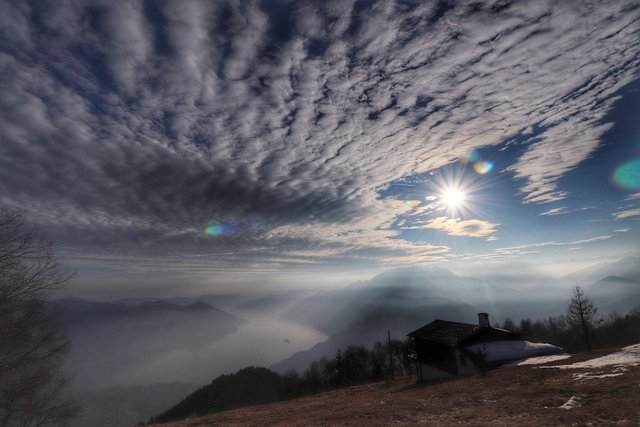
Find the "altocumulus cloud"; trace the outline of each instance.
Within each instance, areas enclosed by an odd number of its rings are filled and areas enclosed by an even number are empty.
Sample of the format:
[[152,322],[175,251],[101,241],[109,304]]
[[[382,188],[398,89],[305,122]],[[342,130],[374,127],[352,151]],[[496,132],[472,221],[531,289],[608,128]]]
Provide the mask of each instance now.
[[469,220],[465,220],[443,217],[438,217],[426,223],[424,227],[444,231],[452,236],[477,237],[475,238],[493,236],[496,228],[499,224],[492,223],[488,221],[473,219]]
[[[613,94],[636,77],[639,63],[638,8],[634,1],[600,2],[374,2],[340,0],[323,2],[219,1],[114,2],[110,1],[0,2],[0,179],[0,203],[23,207],[67,247],[153,253],[213,254],[221,262],[276,258],[307,261],[357,257],[393,260],[400,256],[428,259],[446,254],[448,248],[406,241],[389,228],[394,219],[409,211],[401,202],[378,198],[375,190],[394,180],[440,167],[478,147],[496,145],[531,128],[543,130],[509,169],[520,181],[524,203],[545,203],[567,197],[557,181],[592,153],[609,125],[602,120],[615,101]],[[212,222],[228,225],[226,236],[204,236],[203,229]],[[494,224],[476,221],[473,233],[492,234]],[[449,222],[450,227],[466,228],[464,222]]]

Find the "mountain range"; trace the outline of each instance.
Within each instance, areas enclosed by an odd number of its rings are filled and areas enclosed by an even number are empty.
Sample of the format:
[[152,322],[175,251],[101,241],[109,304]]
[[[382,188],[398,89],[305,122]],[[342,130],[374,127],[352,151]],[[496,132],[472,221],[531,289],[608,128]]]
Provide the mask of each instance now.
[[[409,268],[387,271],[367,281],[360,281],[339,289],[296,290],[253,298],[249,295],[204,295],[197,297],[176,297],[168,299],[140,298],[101,303],[72,298],[54,300],[51,304],[68,326],[74,346],[70,366],[76,371],[74,382],[78,391],[110,388],[112,396],[117,394],[118,387],[131,387],[132,379],[139,378],[139,385],[145,385],[156,370],[166,370],[168,366],[201,368],[209,356],[212,364],[224,363],[210,355],[220,351],[211,344],[233,336],[247,322],[264,323],[264,319],[275,319],[278,325],[301,325],[324,334],[326,340],[311,341],[309,347],[293,346],[287,332],[272,333],[277,339],[271,345],[281,350],[296,347],[282,360],[270,366],[281,374],[291,369],[304,370],[313,361],[325,356],[333,357],[338,349],[351,345],[368,345],[387,339],[387,331],[395,339],[404,339],[407,333],[437,318],[472,323],[477,322],[477,312],[488,312],[494,324],[505,319],[538,318],[562,314],[566,311],[572,287],[579,283],[603,315],[614,311],[624,313],[640,305],[640,257],[628,257],[613,263],[604,264],[559,278],[540,278],[536,286],[523,286],[515,282],[500,282],[460,276],[442,267]],[[273,352],[248,342],[239,347],[252,352],[257,361]],[[213,378],[204,374],[197,383],[206,383]],[[195,383],[193,377],[181,382]],[[181,392],[168,393],[172,398]],[[140,375],[142,369],[148,376]]]

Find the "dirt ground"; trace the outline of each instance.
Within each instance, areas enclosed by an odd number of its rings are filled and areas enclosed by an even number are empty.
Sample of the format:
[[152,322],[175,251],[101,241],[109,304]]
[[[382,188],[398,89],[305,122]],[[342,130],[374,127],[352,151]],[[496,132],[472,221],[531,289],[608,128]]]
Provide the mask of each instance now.
[[[601,378],[576,379],[576,374],[588,372],[599,375],[621,373],[614,366],[595,370],[581,369],[560,370],[526,366],[495,369],[486,374],[436,383],[416,383],[415,378],[407,378],[346,388],[293,400],[232,410],[200,418],[161,425],[167,427],[223,426],[367,426],[390,425],[486,425],[497,426],[600,425],[640,426],[640,366],[630,367],[621,375]],[[541,366],[568,364],[604,355],[616,350],[612,349],[574,355],[572,358]],[[574,405],[567,404],[573,396]]]

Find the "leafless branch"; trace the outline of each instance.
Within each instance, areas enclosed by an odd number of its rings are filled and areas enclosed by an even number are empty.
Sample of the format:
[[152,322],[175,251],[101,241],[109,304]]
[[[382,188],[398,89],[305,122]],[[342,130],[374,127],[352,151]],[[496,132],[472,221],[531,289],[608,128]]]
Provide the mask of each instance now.
[[66,396],[68,381],[59,375],[64,359],[70,348],[70,342],[65,333],[64,325],[48,307],[46,302],[47,292],[63,287],[72,276],[60,266],[53,255],[54,243],[36,228],[26,224],[23,211],[0,207],[0,425],[9,427],[14,426],[28,427],[55,424],[68,419],[77,413],[77,408]]

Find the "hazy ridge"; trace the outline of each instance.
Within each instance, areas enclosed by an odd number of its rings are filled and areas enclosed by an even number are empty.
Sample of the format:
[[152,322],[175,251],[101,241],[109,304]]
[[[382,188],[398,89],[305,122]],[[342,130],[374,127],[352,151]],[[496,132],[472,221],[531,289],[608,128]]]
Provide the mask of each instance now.
[[[241,347],[246,357],[253,357],[251,364],[262,364],[282,373],[290,369],[303,370],[313,361],[325,356],[332,357],[337,349],[353,344],[367,346],[386,339],[387,330],[396,339],[403,339],[408,332],[436,318],[475,323],[477,311],[487,311],[495,323],[510,317],[517,320],[523,317],[540,318],[565,312],[571,286],[579,282],[604,314],[615,311],[623,313],[640,304],[640,258],[626,258],[619,261],[557,279],[545,278],[537,288],[518,289],[517,284],[493,283],[487,280],[458,276],[443,268],[411,268],[388,271],[367,281],[361,281],[343,288],[327,290],[297,290],[256,298],[240,295],[209,295],[163,299],[144,298],[98,303],[72,298],[52,301],[53,305],[68,325],[74,348],[70,365],[76,372],[75,385],[78,390],[121,389],[139,385],[151,385],[154,378],[163,378],[168,366],[173,366],[178,377],[189,366],[192,374],[178,382],[204,384],[223,372],[225,361],[208,356],[214,350],[219,357],[227,357],[216,349],[216,343],[228,342]],[[247,340],[262,339],[259,350],[238,334],[238,327],[259,324],[263,328],[249,334]],[[171,386],[159,387],[157,392],[173,398],[183,392],[182,385],[170,392]],[[142,420],[153,414],[141,408],[137,414]],[[226,311],[212,306],[216,302],[224,304]],[[285,355],[279,361],[273,359],[275,353]],[[301,347],[300,339],[306,339],[308,347]],[[242,366],[228,365],[231,371]],[[317,338],[309,338],[315,329]]]

